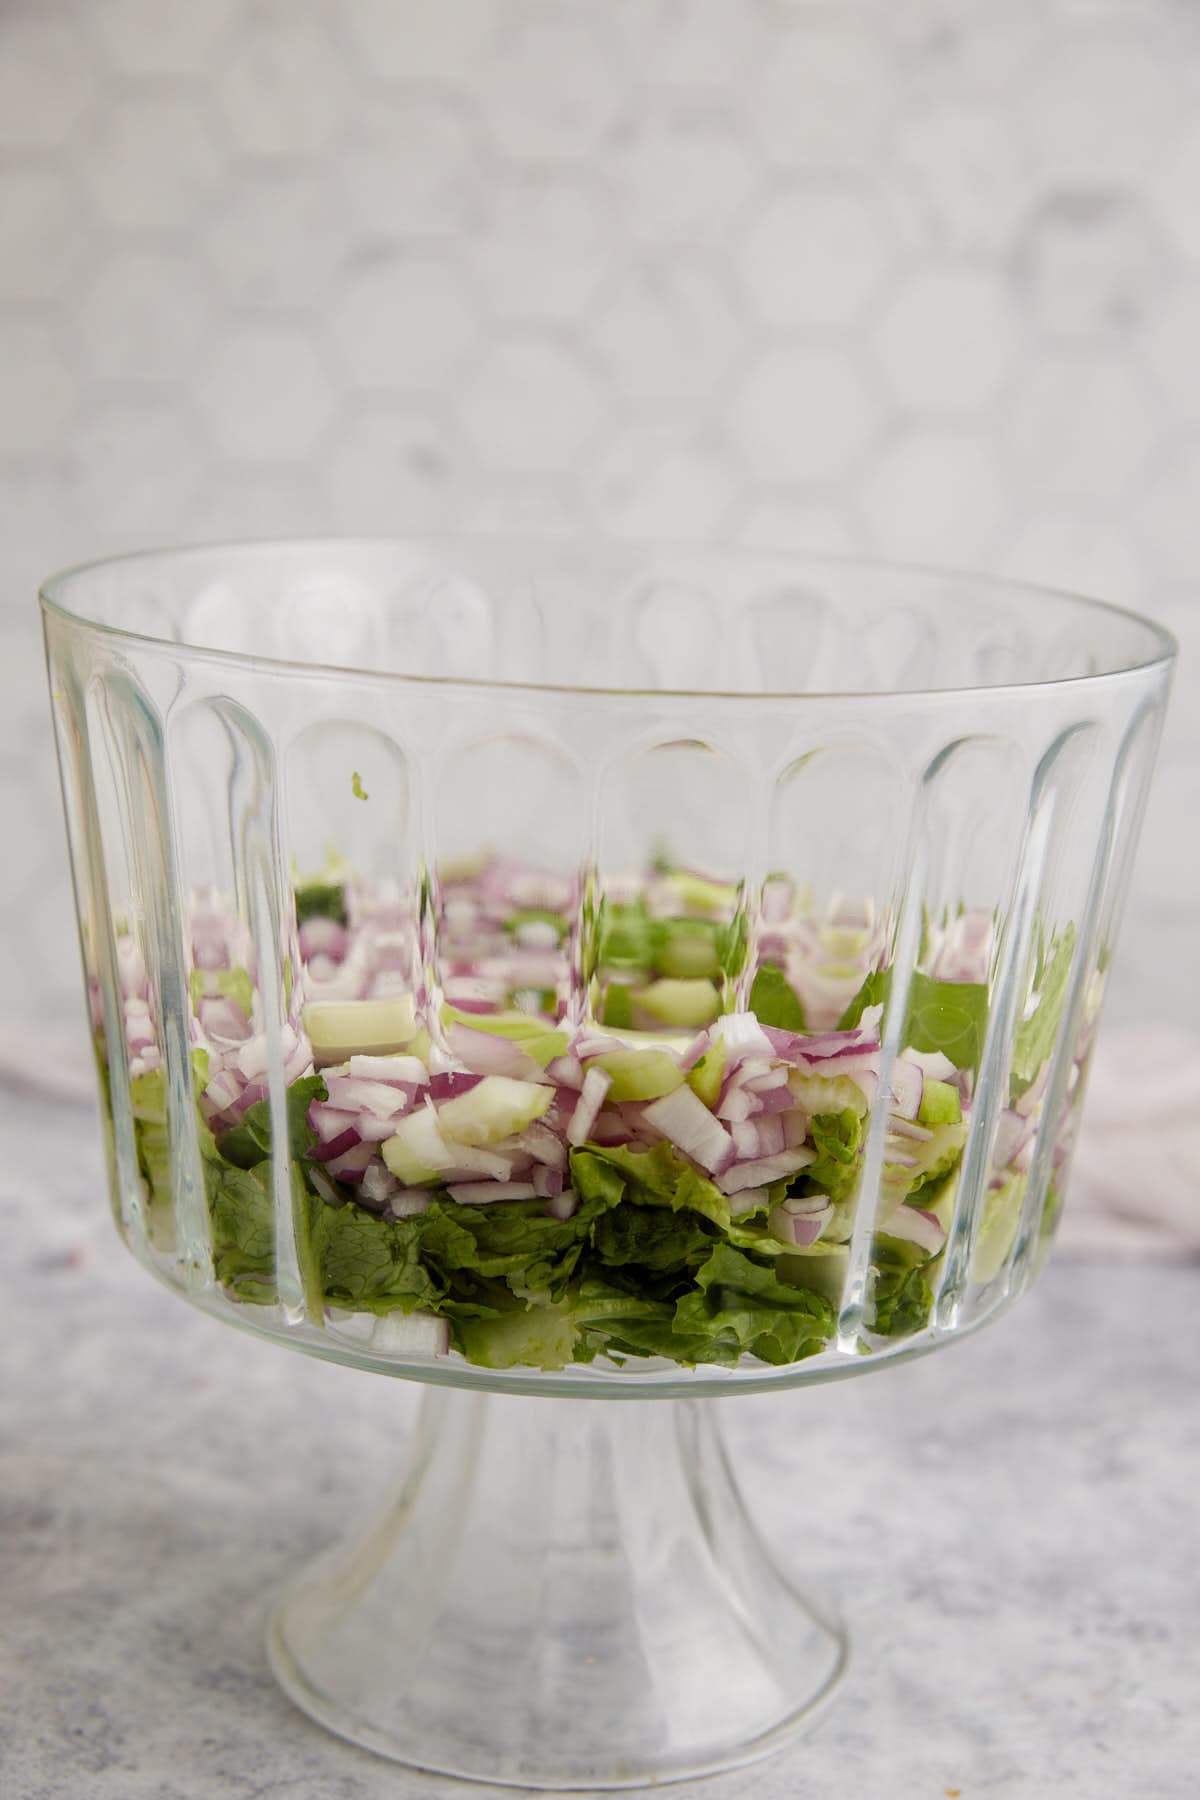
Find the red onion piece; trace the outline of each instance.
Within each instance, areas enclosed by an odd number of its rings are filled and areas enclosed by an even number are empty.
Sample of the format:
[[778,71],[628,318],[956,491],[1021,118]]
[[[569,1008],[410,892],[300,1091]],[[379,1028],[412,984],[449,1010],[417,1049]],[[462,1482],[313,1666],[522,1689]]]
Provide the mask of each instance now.
[[733,1194],[748,1187],[765,1186],[798,1173],[815,1159],[815,1153],[811,1149],[799,1148],[759,1160],[734,1164],[718,1176],[718,1184],[726,1194]]
[[711,1174],[727,1167],[735,1152],[731,1136],[687,1084],[643,1107],[643,1119]]
[[575,1147],[581,1146],[588,1137],[612,1085],[611,1078],[606,1072],[592,1067],[586,1073],[581,1092],[566,1131],[567,1140]]
[[886,1234],[916,1244],[932,1255],[941,1251],[945,1241],[945,1232],[940,1222],[934,1214],[913,1206],[901,1205],[880,1228]]

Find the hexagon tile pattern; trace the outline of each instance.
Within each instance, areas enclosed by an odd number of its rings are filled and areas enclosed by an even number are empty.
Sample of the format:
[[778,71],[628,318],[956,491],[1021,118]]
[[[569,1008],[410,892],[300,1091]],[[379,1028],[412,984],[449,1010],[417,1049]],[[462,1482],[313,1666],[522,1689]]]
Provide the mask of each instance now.
[[[15,0],[0,9],[0,667],[0,808],[23,865],[8,891],[3,984],[12,1018],[70,1013],[79,985],[65,943],[20,930],[34,892],[63,918],[66,876],[52,783],[33,594],[38,575],[65,561],[154,540],[329,531],[554,530],[872,553],[983,567],[1096,591],[1162,613],[1190,647],[1200,646],[1200,8],[1170,0],[863,0],[839,8],[764,0],[633,0],[560,8],[534,0],[211,0],[168,8],[143,0]],[[1193,950],[1200,866],[1172,818],[1200,768],[1200,656],[1185,659],[1134,891],[1115,1009],[1197,1016],[1200,982]]]

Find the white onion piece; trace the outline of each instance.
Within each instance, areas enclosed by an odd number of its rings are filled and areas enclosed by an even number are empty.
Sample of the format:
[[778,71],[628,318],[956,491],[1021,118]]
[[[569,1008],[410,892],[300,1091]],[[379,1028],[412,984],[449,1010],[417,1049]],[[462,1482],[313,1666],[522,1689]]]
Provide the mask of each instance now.
[[546,1210],[548,1214],[560,1220],[568,1220],[578,1210],[579,1200],[578,1194],[572,1188],[564,1188],[562,1192],[548,1200]]
[[469,1069],[480,1074],[497,1074],[519,1079],[530,1078],[531,1060],[517,1044],[502,1035],[480,1031],[456,1021],[449,1026],[447,1036],[452,1050]]
[[730,1216],[735,1219],[746,1216],[766,1204],[770,1194],[766,1188],[748,1188],[730,1197]]
[[364,1172],[359,1192],[368,1200],[375,1203],[383,1203],[390,1200],[393,1195],[400,1191],[400,1184],[380,1161],[372,1161]]
[[326,1086],[330,1105],[344,1109],[367,1112],[381,1118],[392,1117],[402,1111],[412,1096],[412,1088],[402,1091],[385,1083],[345,1076],[326,1077]]
[[433,1199],[437,1197],[433,1191],[420,1188],[402,1188],[390,1198],[389,1208],[394,1217],[401,1218],[416,1216],[427,1211]]
[[561,1171],[566,1167],[567,1151],[562,1139],[540,1121],[531,1125],[515,1140],[515,1144],[526,1150],[539,1163],[553,1170]]
[[368,1342],[372,1352],[397,1356],[433,1357],[447,1354],[450,1347],[449,1321],[433,1313],[421,1311],[406,1314],[396,1311],[376,1318]]
[[727,1167],[734,1153],[732,1137],[687,1084],[645,1106],[642,1117],[665,1137],[712,1174]]
[[783,1120],[778,1114],[760,1114],[755,1117],[754,1126],[758,1137],[759,1155],[770,1156],[782,1153],[787,1149]]
[[537,1197],[533,1183],[523,1182],[483,1181],[450,1185],[447,1190],[451,1198],[460,1204],[469,1205],[487,1204],[498,1201],[531,1199]]
[[999,1115],[993,1152],[993,1164],[1001,1168],[1010,1164],[1034,1133],[1033,1122],[1014,1110],[1005,1110]]
[[734,1122],[731,1126],[731,1133],[735,1154],[740,1159],[752,1159],[763,1153],[756,1125],[747,1121]]
[[769,1065],[775,1054],[774,1048],[752,1012],[723,1014],[710,1028],[711,1037],[724,1040],[727,1056],[748,1055],[765,1058]]
[[928,1080],[951,1081],[957,1073],[956,1066],[942,1052],[922,1053],[907,1047],[903,1053],[904,1060],[914,1063]]
[[935,1215],[920,1208],[901,1204],[882,1227],[887,1235],[914,1243],[932,1255],[941,1251],[945,1241],[945,1230]]
[[718,1184],[726,1194],[732,1194],[751,1186],[765,1186],[798,1173],[815,1160],[815,1151],[798,1148],[778,1155],[750,1162],[735,1164],[718,1177]]
[[608,1073],[596,1068],[587,1070],[579,1097],[566,1130],[566,1138],[575,1147],[581,1146],[590,1134],[612,1084],[611,1078]]
[[339,1108],[331,1104],[318,1101],[309,1106],[308,1120],[320,1143],[327,1145],[347,1130],[358,1129],[359,1121],[356,1112]]
[[768,1219],[768,1229],[775,1238],[789,1247],[805,1248],[810,1246],[818,1240],[833,1216],[832,1206],[827,1203],[824,1207],[810,1213],[794,1214],[781,1207],[773,1208]]
[[557,1085],[578,1091],[582,1087],[584,1076],[582,1064],[575,1055],[567,1054],[554,1059],[547,1064],[546,1073]]
[[924,1077],[920,1068],[900,1055],[893,1063],[891,1075],[891,1092],[894,1111],[903,1118],[915,1119],[920,1107],[924,1086]]

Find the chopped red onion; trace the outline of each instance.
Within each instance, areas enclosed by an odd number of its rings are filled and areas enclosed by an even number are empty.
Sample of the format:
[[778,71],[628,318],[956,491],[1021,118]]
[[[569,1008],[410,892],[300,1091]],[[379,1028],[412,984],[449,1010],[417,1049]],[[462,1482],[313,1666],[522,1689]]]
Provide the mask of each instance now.
[[612,1084],[611,1078],[606,1072],[592,1067],[586,1073],[580,1095],[566,1130],[567,1139],[575,1147],[581,1146],[589,1135]]
[[880,1228],[885,1234],[914,1243],[932,1255],[941,1251],[945,1241],[945,1230],[935,1215],[921,1208],[902,1204]]
[[687,1084],[645,1106],[643,1112],[644,1120],[712,1174],[727,1167],[734,1153],[733,1139]]
[[798,1173],[815,1159],[815,1151],[799,1148],[759,1160],[735,1164],[718,1175],[718,1184],[726,1194],[732,1194],[750,1186],[765,1186]]

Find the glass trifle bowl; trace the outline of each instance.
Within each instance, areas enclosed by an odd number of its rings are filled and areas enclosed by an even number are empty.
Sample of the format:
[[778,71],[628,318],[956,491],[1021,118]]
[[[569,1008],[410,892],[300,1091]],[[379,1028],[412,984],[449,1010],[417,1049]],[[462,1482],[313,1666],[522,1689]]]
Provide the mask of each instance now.
[[272,1664],[293,1699],[337,1732],[416,1767],[532,1787],[635,1787],[750,1761],[816,1713],[845,1663],[840,1627],[780,1573],[745,1512],[711,1400],[859,1375],[958,1338],[1009,1306],[1043,1264],[1060,1208],[1109,958],[1168,691],[1174,647],[1166,633],[1130,613],[1072,596],[955,574],[794,558],[571,543],[284,542],[145,554],[71,571],[47,582],[42,603],[114,1214],[123,1239],[149,1269],[213,1316],[320,1357],[428,1383],[405,1481],[372,1526],[296,1578],[271,1615]]

